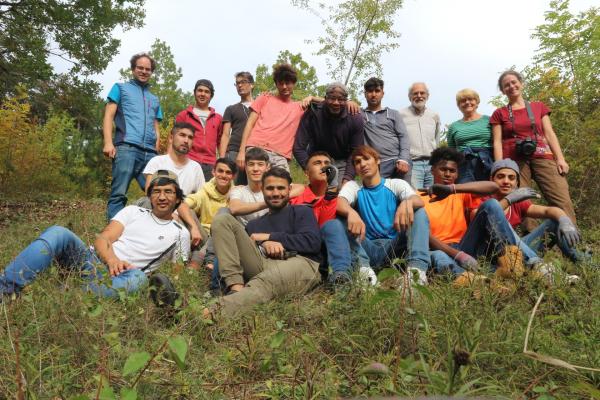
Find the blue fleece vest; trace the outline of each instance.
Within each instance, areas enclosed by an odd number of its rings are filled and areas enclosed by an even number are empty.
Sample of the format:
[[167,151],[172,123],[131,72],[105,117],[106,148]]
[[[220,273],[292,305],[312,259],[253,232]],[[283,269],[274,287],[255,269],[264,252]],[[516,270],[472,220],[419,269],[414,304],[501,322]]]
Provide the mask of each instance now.
[[162,120],[162,114],[158,97],[150,92],[148,86],[141,86],[135,79],[128,82],[115,84],[108,95],[108,101],[117,103],[117,112],[115,116],[116,133],[114,143],[116,145],[125,143],[137,146],[144,149],[155,151],[156,141],[156,133],[154,127],[154,119]]

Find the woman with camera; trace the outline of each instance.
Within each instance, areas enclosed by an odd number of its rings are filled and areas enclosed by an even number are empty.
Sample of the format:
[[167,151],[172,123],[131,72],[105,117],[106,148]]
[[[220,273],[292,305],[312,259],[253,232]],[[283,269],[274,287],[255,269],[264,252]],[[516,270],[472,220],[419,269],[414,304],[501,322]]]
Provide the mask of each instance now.
[[[559,143],[549,118],[550,112],[549,108],[542,102],[529,102],[523,98],[523,79],[520,73],[513,70],[509,70],[502,73],[498,80],[498,86],[502,93],[508,97],[508,105],[497,109],[491,116],[494,161],[510,158],[517,162],[520,169],[520,186],[531,186],[532,178],[536,182],[550,206],[555,206],[565,211],[571,220],[575,223],[575,212],[569,193],[568,183],[565,177],[569,170],[569,166],[565,160]],[[525,227],[529,232],[533,226],[527,222]]]

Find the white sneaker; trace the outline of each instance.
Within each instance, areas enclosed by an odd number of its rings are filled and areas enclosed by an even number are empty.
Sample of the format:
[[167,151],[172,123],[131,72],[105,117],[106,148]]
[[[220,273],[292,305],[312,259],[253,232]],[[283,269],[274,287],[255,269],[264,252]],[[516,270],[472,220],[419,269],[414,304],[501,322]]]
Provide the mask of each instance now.
[[[408,267],[407,270],[409,280],[411,284],[415,283],[424,286],[428,284],[428,280],[427,277],[426,272],[421,270],[422,269]],[[414,278],[415,274],[417,277],[415,282]]]
[[371,267],[364,267],[364,266],[359,268],[359,279],[360,279],[368,283],[372,286],[376,286],[378,283],[377,275]]

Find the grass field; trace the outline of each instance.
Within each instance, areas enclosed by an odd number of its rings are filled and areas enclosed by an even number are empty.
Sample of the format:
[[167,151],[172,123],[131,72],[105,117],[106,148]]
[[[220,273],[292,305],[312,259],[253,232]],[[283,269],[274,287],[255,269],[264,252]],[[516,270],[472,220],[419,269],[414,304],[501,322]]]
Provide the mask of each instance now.
[[[581,366],[600,369],[600,269],[591,265],[573,266],[552,252],[546,258],[582,276],[582,281],[574,287],[559,282],[551,289],[529,278],[517,282],[515,290],[504,297],[486,288],[455,289],[442,278],[412,293],[388,288],[399,279],[392,275],[379,289],[368,289],[357,285],[334,295],[320,288],[306,296],[267,304],[235,320],[201,321],[198,311],[210,301],[204,297],[208,280],[204,273],[164,267],[182,293],[184,307],[175,320],[163,317],[147,298],[147,291],[120,301],[100,299],[79,290],[80,281],[76,274],[54,268],[26,289],[19,300],[0,307],[0,398],[61,399],[133,399],[320,398],[386,396],[411,396],[441,394],[530,399],[600,399],[600,372],[567,369],[523,356],[523,347],[528,321],[540,292],[545,294],[532,323],[528,349]],[[104,201],[11,201],[0,201],[0,265],[4,265],[45,228],[55,223],[67,226],[89,243],[104,225]]]

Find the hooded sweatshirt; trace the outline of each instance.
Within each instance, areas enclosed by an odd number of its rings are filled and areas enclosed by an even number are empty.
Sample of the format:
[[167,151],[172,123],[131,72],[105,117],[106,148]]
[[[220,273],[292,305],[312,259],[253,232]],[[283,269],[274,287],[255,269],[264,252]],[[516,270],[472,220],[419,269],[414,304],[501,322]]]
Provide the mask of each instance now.
[[228,206],[228,196],[234,183],[232,182],[226,194],[221,194],[217,189],[214,177],[197,192],[186,196],[185,203],[195,212],[204,228],[210,230],[212,219],[220,208]]

